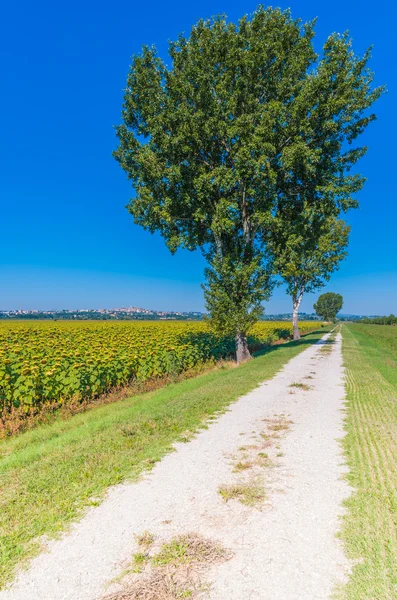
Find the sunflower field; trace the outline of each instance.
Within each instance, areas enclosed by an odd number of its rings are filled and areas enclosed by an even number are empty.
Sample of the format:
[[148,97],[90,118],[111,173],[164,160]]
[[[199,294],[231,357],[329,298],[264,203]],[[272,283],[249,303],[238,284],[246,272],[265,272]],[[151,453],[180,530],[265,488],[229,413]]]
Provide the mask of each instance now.
[[[92,398],[135,380],[142,381],[167,375],[177,374],[206,362],[214,361],[231,356],[234,351],[233,339],[215,335],[204,322],[172,322],[160,321],[148,322],[124,321],[106,322],[88,321],[26,322],[18,321],[10,322],[2,321],[0,325],[0,416],[17,409],[30,413],[34,408],[53,403],[66,403],[71,400],[80,401]],[[291,326],[284,322],[260,322],[254,326],[249,337],[249,342],[254,348],[291,335]],[[318,328],[321,324],[313,321],[300,323],[302,333]]]

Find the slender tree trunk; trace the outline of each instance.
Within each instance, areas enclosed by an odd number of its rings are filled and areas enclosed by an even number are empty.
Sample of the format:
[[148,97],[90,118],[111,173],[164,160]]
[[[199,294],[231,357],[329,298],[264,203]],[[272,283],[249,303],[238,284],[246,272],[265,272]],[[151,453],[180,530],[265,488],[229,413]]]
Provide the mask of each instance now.
[[293,339],[295,340],[299,340],[301,336],[300,336],[298,320],[299,318],[299,307],[302,300],[303,294],[304,293],[301,293],[297,296],[293,296],[293,314],[292,318],[293,334]]
[[241,215],[243,232],[244,244],[244,258],[251,258],[253,251],[254,233],[251,218],[249,212],[249,207],[247,202],[246,189],[246,184],[241,182],[240,181],[241,197]]
[[237,363],[239,364],[248,360],[252,358],[250,353],[248,347],[247,337],[245,333],[238,332],[235,337],[236,349],[236,355]]
[[214,234],[215,243],[216,249],[216,251],[218,258],[222,260],[223,259],[223,255],[222,240],[221,236],[219,235]]

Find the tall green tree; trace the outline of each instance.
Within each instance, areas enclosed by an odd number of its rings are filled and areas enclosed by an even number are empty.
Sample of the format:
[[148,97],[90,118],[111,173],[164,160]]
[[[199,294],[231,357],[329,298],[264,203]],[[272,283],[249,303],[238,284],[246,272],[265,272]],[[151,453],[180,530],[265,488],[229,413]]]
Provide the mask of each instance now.
[[370,49],[360,58],[353,53],[351,41],[346,33],[341,36],[336,34],[330,36],[324,46],[322,56],[317,62],[311,74],[306,77],[298,96],[285,115],[285,145],[279,157],[276,206],[274,210],[272,223],[264,231],[264,235],[273,252],[275,263],[275,272],[283,278],[293,302],[293,321],[294,339],[299,339],[298,316],[299,307],[304,294],[322,286],[346,255],[349,229],[339,217],[350,209],[358,206],[356,195],[366,181],[360,174],[351,174],[351,169],[365,153],[368,148],[354,146],[355,140],[375,117],[367,111],[385,88],[372,88],[373,73],[367,67]]
[[286,285],[287,291],[292,300],[292,320],[294,341],[300,339],[298,318],[299,310],[304,294],[312,292],[322,287],[346,256],[350,228],[341,220],[333,216],[326,217],[316,212],[309,206],[304,206],[299,213],[292,203],[286,207],[291,209],[289,219],[287,210],[275,217],[272,226],[269,244],[274,256],[274,271],[281,276]]
[[[172,253],[179,248],[200,249],[221,278],[209,276],[208,287],[226,282],[224,274],[234,267],[238,278],[242,268],[247,273],[259,268],[259,273],[249,277],[266,282],[263,296],[268,297],[269,280],[266,276],[265,233],[269,228],[277,206],[298,196],[302,181],[313,188],[312,201],[331,215],[351,205],[350,192],[360,187],[362,179],[348,175],[348,171],[365,150],[343,151],[345,142],[351,142],[373,117],[363,115],[381,91],[371,90],[371,75],[366,70],[367,54],[361,61],[352,54],[347,37],[332,36],[325,45],[323,58],[319,61],[313,47],[314,24],[292,19],[289,11],[260,7],[250,18],[244,17],[235,25],[222,16],[197,22],[187,38],[182,35],[169,46],[170,66],[159,57],[155,48],[144,47],[141,54],[134,57],[127,81],[123,109],[123,124],[116,129],[120,144],[114,155],[133,184],[135,195],[127,206],[136,222],[151,232],[159,231]],[[236,343],[246,344],[246,333],[235,326]],[[214,295],[208,295],[210,312],[215,315]]]
[[[265,281],[264,255],[259,236],[259,226],[269,222],[276,194],[276,157],[283,144],[279,131],[285,107],[298,94],[301,82],[316,56],[312,46],[313,24],[304,25],[293,20],[289,12],[261,8],[249,19],[245,16],[238,24],[230,23],[222,16],[210,21],[200,21],[192,30],[189,37],[180,36],[169,48],[171,64],[168,68],[153,48],[144,47],[140,55],[134,57],[128,78],[123,110],[123,124],[116,129],[120,144],[115,156],[133,183],[135,194],[128,207],[136,222],[152,232],[160,231],[172,253],[180,247],[192,250],[200,248],[210,263],[207,300],[215,322],[220,313],[215,307],[216,288],[230,277],[230,269],[234,267],[236,279],[244,272],[248,279]],[[246,333],[236,322],[237,355],[247,356]],[[258,310],[254,310],[246,322],[251,323]],[[235,309],[240,315],[242,304],[237,303]],[[261,293],[268,297],[268,289],[264,288]]]
[[327,321],[336,321],[337,313],[342,309],[343,305],[343,297],[339,294],[328,292],[320,295],[317,301],[314,305],[314,309],[317,315]]

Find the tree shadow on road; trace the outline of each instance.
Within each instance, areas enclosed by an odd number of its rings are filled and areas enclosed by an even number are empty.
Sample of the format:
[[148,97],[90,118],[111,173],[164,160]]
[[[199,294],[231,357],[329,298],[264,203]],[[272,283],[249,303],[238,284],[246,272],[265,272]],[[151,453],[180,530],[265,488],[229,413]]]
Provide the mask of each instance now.
[[259,357],[270,353],[278,350],[282,348],[286,348],[304,346],[310,346],[316,343],[320,345],[327,344],[333,344],[335,341],[327,340],[314,340],[307,337],[303,337],[299,340],[292,340],[285,342],[271,345],[267,345],[258,350],[253,353],[254,357]]

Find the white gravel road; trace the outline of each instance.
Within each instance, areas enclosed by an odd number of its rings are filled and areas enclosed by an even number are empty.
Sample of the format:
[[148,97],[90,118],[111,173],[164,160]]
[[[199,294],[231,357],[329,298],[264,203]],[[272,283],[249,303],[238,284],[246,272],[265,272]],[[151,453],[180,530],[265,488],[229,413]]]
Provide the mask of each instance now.
[[[208,571],[209,589],[203,597],[213,600],[323,600],[330,598],[334,585],[343,581],[350,568],[336,535],[342,510],[341,504],[351,491],[343,477],[345,469],[338,439],[343,435],[343,412],[344,396],[340,333],[331,353],[322,353],[322,343],[311,346],[289,362],[279,374],[233,404],[228,411],[188,443],[176,445],[176,451],[167,456],[137,483],[119,485],[111,489],[100,506],[92,508],[62,539],[50,542],[46,551],[36,558],[8,589],[0,592],[0,600],[96,600],[109,591],[109,583],[118,575],[137,549],[136,535],[148,530],[163,542],[178,534],[194,532],[220,542],[234,554],[232,559]],[[278,466],[263,467],[266,501],[261,509],[243,505],[235,500],[225,503],[218,492],[219,485],[238,482],[243,475],[233,472],[233,463],[241,454],[240,446],[255,444],[275,417],[281,413],[291,421],[289,429],[269,442],[269,453]],[[311,389],[304,389],[292,383],[308,384]]]

